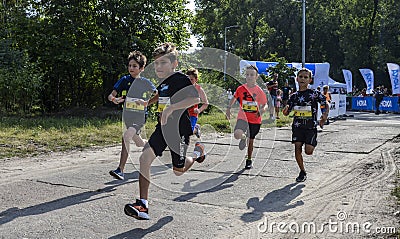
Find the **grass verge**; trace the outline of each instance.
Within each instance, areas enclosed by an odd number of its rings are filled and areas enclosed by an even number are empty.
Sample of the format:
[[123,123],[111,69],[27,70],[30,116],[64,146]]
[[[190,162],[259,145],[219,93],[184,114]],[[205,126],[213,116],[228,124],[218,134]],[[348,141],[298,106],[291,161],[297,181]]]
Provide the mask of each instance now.
[[[86,117],[72,115],[62,116],[54,116],[23,118],[19,117],[2,117],[0,124],[0,158],[23,157],[30,157],[45,153],[65,151],[69,150],[89,148],[95,146],[103,146],[120,144],[123,131],[121,117],[119,113],[112,116],[104,117],[99,117],[91,115]],[[223,112],[216,111],[208,114],[202,114],[199,119],[198,123],[211,125],[217,132],[229,133],[231,129],[229,123]],[[288,117],[283,117],[275,123],[264,121],[262,127],[282,126],[292,122]],[[144,128],[144,138],[148,138],[153,131],[156,124],[155,120],[149,120]],[[235,126],[235,119],[232,119],[232,125]]]

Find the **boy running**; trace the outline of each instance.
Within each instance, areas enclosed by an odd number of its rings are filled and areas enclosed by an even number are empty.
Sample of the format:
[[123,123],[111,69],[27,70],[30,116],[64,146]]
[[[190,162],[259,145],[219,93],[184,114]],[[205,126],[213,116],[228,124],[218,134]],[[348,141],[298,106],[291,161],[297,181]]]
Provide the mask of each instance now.
[[262,89],[257,85],[256,81],[259,75],[257,66],[250,65],[246,67],[246,83],[238,87],[234,94],[234,98],[232,98],[227,107],[226,114],[227,118],[230,119],[231,115],[230,109],[236,100],[239,100],[240,109],[238,113],[237,120],[234,131],[234,135],[235,139],[240,139],[239,145],[239,149],[242,150],[246,147],[247,137],[249,137],[245,169],[252,169],[252,160],[253,146],[255,137],[259,132],[261,125],[262,119],[261,115],[267,110],[267,101],[266,96]]
[[[299,86],[299,90],[292,94],[289,99],[288,103],[283,110],[283,113],[286,117],[293,109],[294,113],[294,117],[292,125],[292,142],[295,146],[295,157],[300,170],[299,176],[296,179],[297,182],[302,182],[306,180],[306,173],[303,161],[302,151],[302,147],[305,143],[305,153],[308,155],[312,155],[317,143],[317,125],[318,123],[317,119],[318,101],[322,106],[326,106],[326,98],[322,93],[312,89],[307,89],[312,79],[312,72],[304,67],[298,72],[296,80]],[[322,127],[327,118],[327,114],[326,107],[323,108],[321,108],[322,114],[321,120],[319,122]]]
[[[119,165],[117,169],[109,172],[110,175],[119,180],[124,180],[124,170],[130,150],[130,140],[134,141],[137,147],[143,147],[145,143],[140,134],[142,126],[145,124],[145,116],[147,112],[147,102],[144,96],[147,92],[154,93],[157,91],[154,85],[146,78],[140,77],[140,73],[143,71],[147,61],[146,57],[140,51],[133,51],[128,56],[128,67],[129,75],[126,75],[120,78],[114,86],[113,90],[108,97],[108,100],[113,102],[115,104],[119,104],[125,102],[125,105],[123,115],[123,120],[127,129],[124,133],[122,139],[122,147]],[[127,92],[132,86],[134,90],[129,92],[135,92],[134,98],[127,98]],[[127,102],[126,99],[130,100],[135,98],[134,102]],[[117,95],[121,95],[120,97],[116,98]]]
[[173,171],[175,175],[179,176],[188,171],[195,161],[200,163],[204,161],[205,157],[204,150],[204,145],[196,142],[193,157],[186,157],[186,153],[189,142],[189,138],[193,133],[187,108],[200,103],[199,95],[187,75],[175,71],[178,65],[178,53],[175,46],[171,43],[164,43],[155,49],[153,53],[155,70],[157,77],[161,79],[160,84],[157,88],[158,94],[149,101],[152,102],[158,100],[158,109],[159,113],[158,122],[154,131],[145,145],[139,158],[140,166],[139,187],[140,199],[136,199],[134,203],[125,205],[124,209],[124,213],[137,219],[149,220],[148,207],[148,202],[150,179],[150,168],[153,161],[157,156],[161,156],[165,149],[168,147],[172,157]]
[[200,98],[202,104],[203,105],[199,108],[197,104],[189,108],[188,110],[190,118],[192,130],[195,135],[199,138],[200,138],[201,134],[200,124],[197,124],[199,114],[205,110],[208,106],[208,99],[206,94],[202,87],[197,83],[198,81],[198,70],[194,68],[189,68],[186,73],[194,86],[195,86]]

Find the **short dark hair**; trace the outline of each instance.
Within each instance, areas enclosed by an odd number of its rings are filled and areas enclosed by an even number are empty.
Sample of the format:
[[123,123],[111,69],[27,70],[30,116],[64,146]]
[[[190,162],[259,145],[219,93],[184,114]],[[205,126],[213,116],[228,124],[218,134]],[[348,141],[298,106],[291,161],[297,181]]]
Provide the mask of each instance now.
[[146,65],[147,61],[147,59],[145,55],[144,55],[139,51],[133,51],[129,53],[128,58],[128,65],[131,60],[134,60],[139,64],[140,68],[144,67]]
[[175,45],[172,43],[168,42],[160,44],[157,48],[154,49],[152,56],[153,54],[153,58],[158,58],[162,56],[167,55],[167,56],[170,60],[172,62],[176,61],[178,57],[178,52]]
[[198,74],[199,74],[198,70],[194,68],[189,68],[186,72],[187,75],[191,75],[195,76],[196,80],[198,78]]
[[313,76],[312,75],[312,71],[306,68],[303,68],[299,70],[297,74],[297,75],[301,72],[305,72],[309,73],[310,78],[311,80]]
[[257,66],[252,65],[248,65],[247,67],[246,65],[246,70],[250,69],[248,70],[255,70],[258,74],[258,70]]

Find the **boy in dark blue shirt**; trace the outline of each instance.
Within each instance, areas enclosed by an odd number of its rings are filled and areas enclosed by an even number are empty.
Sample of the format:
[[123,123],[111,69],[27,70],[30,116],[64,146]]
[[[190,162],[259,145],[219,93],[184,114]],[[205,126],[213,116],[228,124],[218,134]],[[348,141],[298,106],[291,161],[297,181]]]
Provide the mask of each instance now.
[[[318,103],[322,106],[326,106],[326,98],[318,91],[311,89],[307,89],[312,79],[312,72],[304,67],[298,72],[296,80],[299,85],[299,90],[292,94],[289,99],[287,104],[283,110],[283,114],[286,116],[292,111],[294,111],[294,117],[292,125],[292,142],[295,146],[295,157],[300,170],[299,176],[296,179],[297,182],[302,182],[306,180],[306,173],[303,161],[302,150],[303,145],[305,145],[305,153],[308,155],[312,155],[317,143],[317,127],[318,121],[317,119]],[[327,118],[327,112],[324,107],[322,110],[322,116],[319,122],[320,126],[322,127]]]
[[[126,126],[126,130],[123,135],[122,142],[122,148],[120,158],[120,162],[118,168],[109,172],[111,176],[122,181],[124,178],[124,170],[129,153],[130,145],[130,140],[132,139],[138,147],[143,147],[145,143],[140,134],[142,126],[145,124],[147,105],[146,93],[155,94],[157,91],[154,85],[147,79],[139,76],[144,69],[147,59],[140,51],[133,51],[128,56],[128,67],[129,75],[126,75],[120,78],[114,86],[113,90],[107,98],[115,104],[119,104],[124,102],[123,120]],[[134,92],[134,95],[127,96],[128,91],[130,92]],[[134,91],[129,89],[134,88]]]

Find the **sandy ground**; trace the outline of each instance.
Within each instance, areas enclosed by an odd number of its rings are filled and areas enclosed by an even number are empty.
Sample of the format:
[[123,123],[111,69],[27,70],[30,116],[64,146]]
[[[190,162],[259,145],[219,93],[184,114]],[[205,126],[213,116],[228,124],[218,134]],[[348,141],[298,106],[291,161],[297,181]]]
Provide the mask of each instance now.
[[399,206],[391,193],[398,182],[400,159],[400,115],[392,114],[375,115],[370,113],[354,113],[354,118],[333,122],[318,134],[318,145],[313,156],[305,156],[308,179],[303,183],[294,183],[298,170],[290,141],[291,127],[263,129],[256,139],[254,165],[252,170],[243,170],[245,151],[240,151],[231,134],[221,135],[204,126],[206,133],[202,138],[207,148],[208,156],[204,163],[195,165],[191,171],[180,177],[174,176],[171,169],[169,153],[156,160],[152,168],[152,183],[150,194],[150,221],[138,221],[123,214],[123,206],[133,201],[138,194],[138,157],[141,150],[133,146],[124,181],[113,180],[108,174],[109,170],[116,168],[119,158],[120,146],[44,155],[33,158],[0,160],[0,199],[0,238],[396,238],[400,225]]

